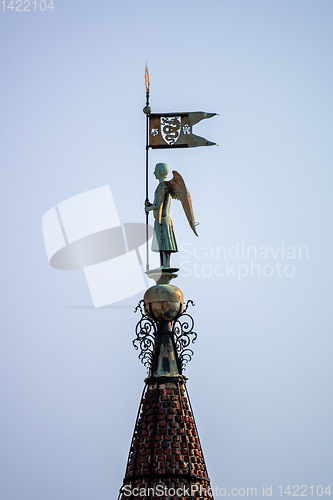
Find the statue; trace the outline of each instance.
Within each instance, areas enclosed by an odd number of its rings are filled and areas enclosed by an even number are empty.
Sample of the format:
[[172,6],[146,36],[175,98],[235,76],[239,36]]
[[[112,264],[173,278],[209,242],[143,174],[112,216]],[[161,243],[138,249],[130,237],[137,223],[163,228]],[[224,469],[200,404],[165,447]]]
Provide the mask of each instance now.
[[155,191],[154,200],[153,205],[148,201],[145,202],[145,212],[152,211],[155,219],[154,226],[154,232],[152,246],[152,251],[156,252],[160,252],[160,264],[162,269],[170,269],[170,254],[178,251],[176,239],[171,218],[169,216],[171,198],[180,200],[190,225],[194,233],[198,236],[195,226],[198,224],[194,222],[194,217],[190,195],[181,176],[178,172],[173,171],[173,178],[169,181],[166,180],[169,170],[168,165],[164,163],[158,163],[155,167],[154,174],[159,183]]

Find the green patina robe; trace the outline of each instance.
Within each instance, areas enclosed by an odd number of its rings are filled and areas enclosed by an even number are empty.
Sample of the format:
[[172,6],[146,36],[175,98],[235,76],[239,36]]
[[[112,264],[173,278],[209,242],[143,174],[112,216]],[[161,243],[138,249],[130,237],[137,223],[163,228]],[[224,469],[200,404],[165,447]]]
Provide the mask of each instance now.
[[[171,197],[168,186],[166,182],[161,182],[155,190],[154,205],[159,208],[153,211],[155,220],[154,225],[154,230],[152,246],[152,251],[159,252],[159,251],[172,252],[178,252],[178,249],[174,231],[172,221],[169,216]],[[159,221],[159,213],[161,209],[161,224]]]

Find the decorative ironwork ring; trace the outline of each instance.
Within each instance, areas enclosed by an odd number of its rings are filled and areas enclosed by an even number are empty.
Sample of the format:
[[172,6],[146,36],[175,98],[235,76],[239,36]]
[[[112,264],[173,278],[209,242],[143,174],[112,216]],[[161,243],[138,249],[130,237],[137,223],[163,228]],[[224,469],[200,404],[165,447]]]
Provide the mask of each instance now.
[[[172,333],[174,337],[175,347],[178,354],[180,369],[185,370],[187,364],[192,358],[194,352],[189,346],[195,342],[197,338],[197,333],[193,331],[194,325],[194,321],[191,315],[186,312],[189,305],[195,306],[193,300],[188,300],[185,307],[184,311],[177,316],[172,323]],[[145,312],[144,307],[144,301],[142,298],[133,312],[140,311],[141,317],[136,326],[136,337],[132,342],[136,350],[140,350],[139,359],[148,370],[152,368],[155,340],[155,336],[158,331],[158,322],[150,319]]]

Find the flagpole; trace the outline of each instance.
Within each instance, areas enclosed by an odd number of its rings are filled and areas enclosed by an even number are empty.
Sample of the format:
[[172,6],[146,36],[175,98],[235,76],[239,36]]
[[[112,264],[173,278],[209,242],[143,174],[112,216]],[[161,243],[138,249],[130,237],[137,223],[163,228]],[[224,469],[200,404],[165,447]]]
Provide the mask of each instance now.
[[[147,63],[146,62],[145,73],[146,100],[146,105],[143,110],[146,115],[146,167],[145,171],[146,179],[146,197],[145,201],[147,202],[149,201],[148,196],[149,196],[148,189],[148,162],[149,140],[149,115],[151,111],[149,104],[150,83]],[[148,221],[149,213],[150,212],[146,211],[146,271],[149,271],[149,247],[148,238],[149,240]]]

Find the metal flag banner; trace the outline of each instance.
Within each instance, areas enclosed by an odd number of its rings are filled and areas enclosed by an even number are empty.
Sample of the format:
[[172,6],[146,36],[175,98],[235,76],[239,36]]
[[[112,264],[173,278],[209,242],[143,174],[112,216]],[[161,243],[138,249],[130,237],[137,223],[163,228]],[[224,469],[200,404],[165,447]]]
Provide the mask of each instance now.
[[190,112],[186,113],[165,113],[163,114],[149,113],[149,147],[153,149],[176,148],[181,148],[216,145],[217,144],[202,137],[193,134],[192,129],[194,125],[204,119],[213,117],[217,113],[197,112]]

